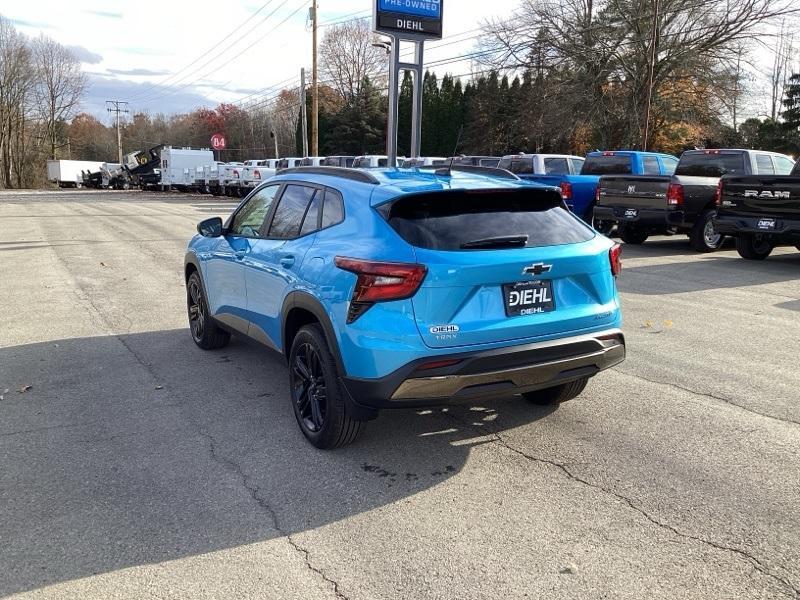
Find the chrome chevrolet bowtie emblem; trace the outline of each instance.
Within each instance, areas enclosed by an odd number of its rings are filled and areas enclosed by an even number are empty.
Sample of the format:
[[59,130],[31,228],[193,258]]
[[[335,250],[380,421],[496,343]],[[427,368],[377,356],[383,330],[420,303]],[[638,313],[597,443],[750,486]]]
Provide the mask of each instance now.
[[552,265],[546,265],[542,263],[538,263],[527,267],[523,269],[523,274],[532,275],[539,275],[550,272],[552,268]]

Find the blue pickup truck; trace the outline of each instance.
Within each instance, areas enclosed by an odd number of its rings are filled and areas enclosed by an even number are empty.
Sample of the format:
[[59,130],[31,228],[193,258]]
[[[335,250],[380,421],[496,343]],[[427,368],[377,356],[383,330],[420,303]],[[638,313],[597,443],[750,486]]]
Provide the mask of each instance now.
[[[579,174],[543,175],[530,174],[532,175],[518,174],[521,178],[560,188],[563,197],[572,212],[580,216],[588,223],[593,223],[593,215],[598,184],[602,175],[673,175],[679,160],[671,155],[658,153],[635,151],[596,151],[588,153]],[[608,228],[599,222],[594,224],[599,230],[608,232]]]

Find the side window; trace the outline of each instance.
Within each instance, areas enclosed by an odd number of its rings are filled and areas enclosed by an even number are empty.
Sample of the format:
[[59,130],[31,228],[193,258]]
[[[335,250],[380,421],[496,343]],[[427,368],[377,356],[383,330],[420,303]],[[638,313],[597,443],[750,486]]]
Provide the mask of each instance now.
[[666,175],[670,175],[670,176],[674,174],[678,164],[678,160],[674,158],[670,157],[662,157],[661,159],[664,171],[663,174]]
[[657,157],[653,156],[646,156],[642,158],[643,166],[643,175],[660,175],[661,172]]
[[342,195],[338,192],[330,189],[326,191],[321,226],[322,229],[341,223],[344,219],[344,208]]
[[569,174],[569,168],[567,158],[545,158],[544,161],[545,174]]
[[584,159],[579,159],[569,159],[572,167],[572,173],[576,174],[580,174],[584,161],[585,163]]
[[783,156],[774,156],[772,157],[775,167],[775,175],[790,175],[794,167],[795,163],[789,159]]
[[249,238],[260,237],[262,233],[262,227],[276,195],[280,187],[279,185],[274,185],[263,188],[253,195],[247,202],[237,213],[234,218],[230,231],[230,235]]
[[273,217],[268,237],[274,239],[293,239],[299,235],[303,220],[313,196],[317,192],[314,188],[298,185],[287,185],[282,195]]
[[756,162],[757,170],[759,175],[775,175],[775,170],[772,161],[769,155],[757,154],[755,158],[756,158]]
[[387,167],[388,165],[388,159],[379,159],[378,162],[378,166],[381,167]]
[[304,218],[300,231],[301,236],[306,235],[315,231],[318,229],[319,216],[323,193],[317,190]]
[[352,158],[346,158],[345,160],[346,164],[346,167],[351,168],[349,167],[353,167],[354,161],[354,159]]

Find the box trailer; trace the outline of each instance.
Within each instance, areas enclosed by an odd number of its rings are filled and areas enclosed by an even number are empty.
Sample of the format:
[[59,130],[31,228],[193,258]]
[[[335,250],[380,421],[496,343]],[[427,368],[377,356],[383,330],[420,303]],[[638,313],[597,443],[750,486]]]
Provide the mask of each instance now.
[[206,149],[176,148],[165,146],[160,153],[161,163],[160,168],[162,189],[175,188],[182,191],[188,191],[196,186],[197,175],[198,171],[202,172],[207,167],[212,167],[215,163],[213,151]]
[[78,187],[83,185],[83,172],[92,173],[100,171],[104,162],[68,160],[47,160],[47,172],[48,180],[56,183],[61,187]]

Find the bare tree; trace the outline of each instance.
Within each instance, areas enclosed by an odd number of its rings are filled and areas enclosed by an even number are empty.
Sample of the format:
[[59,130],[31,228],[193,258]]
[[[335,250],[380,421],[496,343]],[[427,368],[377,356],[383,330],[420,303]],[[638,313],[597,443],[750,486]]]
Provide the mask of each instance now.
[[50,145],[50,154],[53,159],[57,158],[58,142],[58,124],[67,120],[75,114],[87,85],[86,75],[82,72],[80,62],[70,50],[48,37],[43,35],[33,41],[32,48],[36,70],[37,84],[36,88],[37,102],[46,137]]
[[30,97],[34,82],[30,53],[26,37],[18,33],[8,20],[0,16],[0,186],[11,187],[15,184],[20,185],[22,174],[22,161],[25,154],[26,136],[26,126],[29,119]]
[[373,46],[379,39],[372,31],[369,23],[362,19],[330,27],[326,32],[320,46],[320,64],[324,82],[336,90],[341,96],[343,101],[347,102],[360,95],[365,77],[369,77],[374,82],[381,82],[387,70],[387,57],[384,49]]
[[706,93],[710,101],[716,98],[707,92],[719,78],[720,64],[735,64],[738,45],[756,39],[765,23],[800,10],[791,0],[589,0],[523,0],[519,13],[512,22],[491,22],[484,41],[485,59],[494,67],[526,69],[532,52],[545,41],[551,68],[569,74],[562,79],[571,92],[560,96],[561,107],[567,102],[574,121],[588,121],[601,136],[613,130],[623,131],[614,144],[636,146],[642,138],[650,95],[653,107],[650,122],[655,132],[667,113],[686,112],[684,99],[673,92],[679,88],[687,99]]
[[777,120],[781,110],[784,91],[790,74],[793,51],[794,34],[787,28],[786,21],[782,20],[773,50],[773,65],[769,77],[771,95],[770,116],[771,120]]

